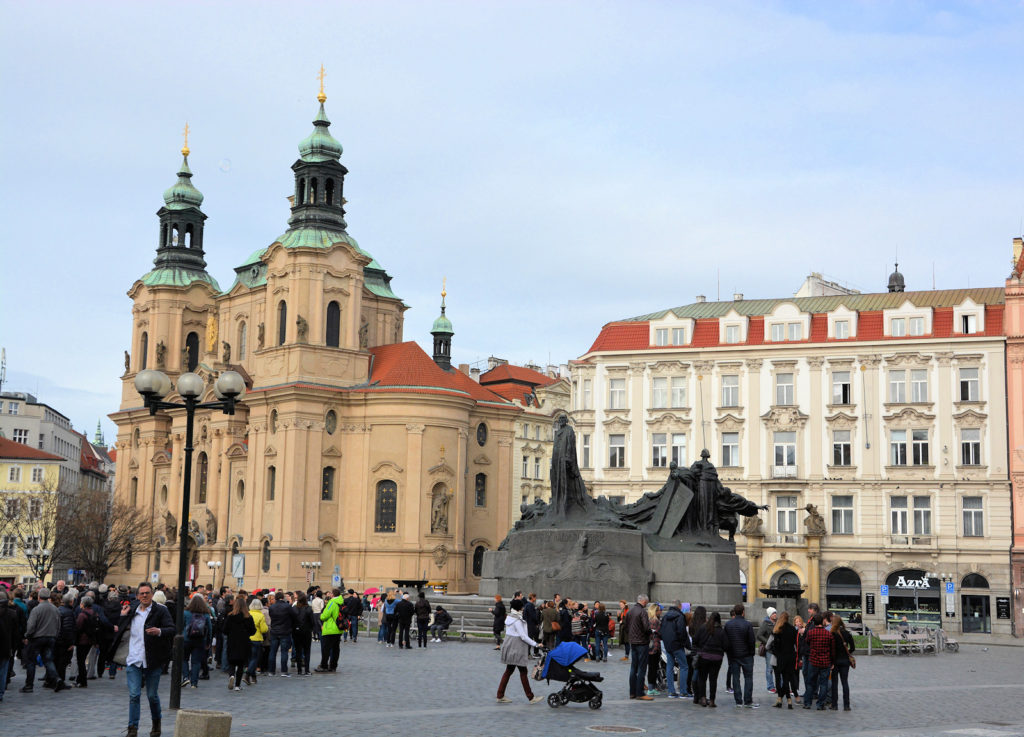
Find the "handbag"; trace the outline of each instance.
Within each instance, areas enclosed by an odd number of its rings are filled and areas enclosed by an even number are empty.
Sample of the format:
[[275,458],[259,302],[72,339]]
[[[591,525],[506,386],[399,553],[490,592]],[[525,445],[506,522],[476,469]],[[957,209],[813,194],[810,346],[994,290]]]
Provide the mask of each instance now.
[[119,641],[111,659],[116,664],[123,667],[127,665],[127,660],[129,652],[130,640],[130,631],[124,633]]
[[844,638],[840,636],[841,641],[846,652],[852,669],[856,669],[856,658],[851,654]]
[[561,630],[561,626],[559,622],[557,621],[552,621],[551,625],[553,632],[557,632]]

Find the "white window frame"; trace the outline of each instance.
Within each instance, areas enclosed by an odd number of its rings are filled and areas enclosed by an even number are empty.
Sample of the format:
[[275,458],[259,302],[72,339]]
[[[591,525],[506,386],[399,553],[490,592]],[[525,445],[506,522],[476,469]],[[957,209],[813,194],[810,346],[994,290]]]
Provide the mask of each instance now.
[[669,405],[669,381],[667,377],[653,377],[652,382],[651,407],[654,409],[666,409]]
[[913,527],[915,536],[930,536],[932,533],[931,504],[931,500],[930,496],[924,495],[915,495],[913,498]]
[[671,461],[677,463],[678,466],[685,466],[687,458],[687,438],[685,433],[672,433],[670,438],[671,442],[671,449],[670,453]]
[[910,336],[919,337],[924,335],[924,329],[925,321],[924,317],[917,316],[908,318],[908,324],[909,328],[908,332]]
[[771,342],[781,342],[785,341],[785,323],[774,323],[770,325]]
[[626,378],[615,377],[609,379],[609,397],[608,408],[614,410],[626,409]]
[[908,496],[890,496],[890,534],[894,536],[904,536],[908,535]]
[[17,402],[8,402],[8,413],[11,415],[19,415],[19,411],[20,404]]
[[781,535],[795,535],[797,531],[797,513],[799,504],[797,496],[793,495],[778,495],[775,499],[777,513],[776,517],[777,533]]
[[671,345],[685,345],[687,341],[686,338],[687,333],[685,327],[676,327],[671,329],[672,333]]
[[906,337],[906,317],[894,317],[890,319],[890,337]]
[[739,432],[722,432],[722,467],[737,467],[741,466],[739,448]]
[[529,478],[528,471],[529,457],[525,455],[522,458],[522,478]]
[[592,379],[584,379],[582,389],[582,399],[583,409],[593,409],[592,386]]
[[22,468],[18,465],[12,465],[9,469],[8,482],[13,483],[17,483],[21,482],[22,474]]
[[911,397],[911,402],[916,403],[925,403],[929,401],[928,373],[927,369],[912,369],[910,373]]
[[721,378],[721,398],[723,407],[739,407],[739,374],[723,374]]
[[44,479],[44,470],[41,466],[37,466],[32,468],[31,479],[32,483],[43,483]]
[[13,535],[5,535],[0,542],[0,558],[14,558],[17,552],[17,538]]
[[796,453],[797,438],[795,431],[777,431],[773,433],[773,465],[777,468],[795,468],[797,464]]
[[908,453],[907,430],[903,429],[894,429],[890,431],[890,454],[889,461],[891,466],[904,466],[908,465]]
[[541,479],[541,457],[534,457],[534,479]]
[[670,387],[671,385],[670,406],[673,408],[685,408],[687,405],[687,379],[681,376],[671,377]]
[[658,468],[663,468],[668,466],[668,433],[652,433],[651,438],[652,450],[651,467]]
[[25,445],[28,445],[29,439],[29,430],[24,428],[15,428],[12,432],[12,441]]
[[591,444],[591,436],[588,432],[587,434],[582,434],[581,449],[582,459],[581,468],[590,468],[591,464],[590,462]]
[[959,389],[958,393],[959,401],[980,401],[980,369],[977,367],[958,367],[958,379]]
[[852,391],[853,387],[850,371],[833,371],[832,376],[832,404],[841,405],[849,405],[853,403]]
[[[795,399],[795,374],[792,372],[780,372],[775,375],[775,404],[778,406],[793,406],[796,404]],[[788,377],[788,382],[784,381],[784,377]]]
[[850,338],[850,321],[847,319],[839,319],[834,322],[835,339],[845,340]]
[[852,495],[835,495],[831,497],[832,517],[832,535],[854,535],[854,504]]
[[803,325],[799,322],[791,322],[786,325],[787,331],[787,341],[799,341],[803,339]]
[[669,328],[655,328],[655,345],[661,347],[669,345]]
[[852,432],[849,430],[833,430],[833,439],[832,446],[833,450],[832,459],[832,465],[837,466],[852,466]]
[[727,344],[737,344],[741,342],[741,330],[739,325],[732,324],[724,327],[725,340],[723,341]]
[[625,434],[610,434],[608,446],[609,450],[609,468],[625,468]]
[[890,370],[888,374],[889,384],[888,401],[891,403],[906,403],[907,389],[907,383],[906,370]]
[[918,466],[930,466],[930,438],[928,429],[912,429],[910,433],[911,441],[911,465]]
[[[984,526],[984,498],[980,496],[964,496],[961,501],[963,528],[963,535],[966,537],[985,537]],[[971,506],[967,506],[970,500]]]
[[981,430],[978,428],[963,428],[960,430],[961,440],[961,452],[960,465],[967,466],[982,465],[981,460]]
[[967,313],[960,315],[960,332],[965,335],[977,334],[978,330],[978,316],[974,313]]

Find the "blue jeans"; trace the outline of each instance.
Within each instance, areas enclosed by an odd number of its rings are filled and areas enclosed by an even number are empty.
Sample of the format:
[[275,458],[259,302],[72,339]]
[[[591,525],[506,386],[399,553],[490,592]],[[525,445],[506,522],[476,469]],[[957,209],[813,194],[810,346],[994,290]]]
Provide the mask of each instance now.
[[129,694],[129,726],[137,727],[139,723],[141,692],[144,682],[151,713],[151,717],[154,722],[161,719],[161,709],[159,697],[159,683],[162,669],[161,665],[143,669],[137,665],[131,665],[126,668]]
[[630,697],[638,697],[646,694],[645,683],[647,672],[647,667],[648,655],[647,648],[641,645],[631,646],[631,658],[629,676]]
[[831,670],[830,666],[822,668],[810,664],[808,668],[807,677],[805,684],[805,691],[804,706],[809,708],[813,703],[816,695],[818,700],[818,708],[823,709],[827,703],[829,681],[828,677]]
[[279,646],[281,649],[281,673],[288,673],[288,655],[292,645],[292,639],[291,635],[277,635],[271,634],[270,641],[270,649],[268,663],[268,669],[271,675],[275,674],[275,661]]
[[765,659],[766,667],[766,687],[769,691],[777,687],[774,680],[774,669],[771,665],[771,655],[770,652]]
[[[734,656],[730,658],[729,668],[732,675],[735,701],[738,704],[752,704],[753,684],[753,655],[738,657]],[[741,697],[740,686],[740,673],[741,669],[743,676],[743,692]]]
[[675,684],[675,677],[673,663],[679,667],[679,682],[680,686],[679,690],[681,694],[687,694],[688,672],[688,665],[685,648],[673,651],[664,650],[668,656],[668,662],[666,665],[666,679],[668,687],[668,693],[671,695],[676,693]]
[[251,677],[255,677],[258,666],[262,655],[263,641],[251,641],[251,653],[246,673]]
[[358,628],[360,617],[355,615],[351,615],[348,617],[349,623],[349,629],[344,634],[344,639],[347,640],[350,635],[353,642],[357,641],[358,632]]
[[0,658],[0,700],[2,702],[6,689],[10,664],[10,657],[4,652]]
[[228,661],[227,652],[227,637],[222,635],[218,643],[221,654],[221,670],[226,673],[230,672],[232,669]]
[[806,696],[808,692],[809,676],[810,664],[809,655],[804,657],[803,656],[802,669],[801,667],[804,685],[804,696]]
[[206,657],[207,647],[205,642],[201,640],[198,642],[192,642],[186,641],[187,648],[187,652],[189,659],[189,678],[191,685],[197,686],[199,678],[201,667]]
[[608,634],[595,629],[595,641],[596,657],[607,662],[608,650]]
[[31,687],[34,681],[37,655],[42,659],[46,674],[44,682],[57,683],[57,673],[53,659],[53,653],[55,641],[54,637],[31,638],[26,648],[24,664],[26,673],[26,686]]

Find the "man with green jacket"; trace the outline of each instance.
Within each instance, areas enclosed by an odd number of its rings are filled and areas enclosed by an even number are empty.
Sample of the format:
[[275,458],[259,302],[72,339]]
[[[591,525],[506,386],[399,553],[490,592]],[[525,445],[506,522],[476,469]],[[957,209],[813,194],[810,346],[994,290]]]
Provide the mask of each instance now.
[[326,605],[320,615],[322,624],[321,639],[321,664],[314,670],[319,673],[330,672],[336,672],[340,649],[341,630],[338,625],[338,621],[342,614],[343,601],[341,588],[334,588]]

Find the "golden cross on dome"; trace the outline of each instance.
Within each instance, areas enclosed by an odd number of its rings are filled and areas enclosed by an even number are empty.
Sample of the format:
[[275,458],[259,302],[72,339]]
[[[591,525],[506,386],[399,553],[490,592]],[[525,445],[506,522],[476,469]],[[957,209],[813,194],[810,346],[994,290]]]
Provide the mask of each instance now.
[[442,293],[441,293],[443,298],[446,297],[446,277],[443,277]]
[[188,123],[186,122],[183,132],[184,140],[184,144],[181,153],[186,156],[189,155],[190,151],[188,144],[188,136],[190,129]]
[[325,71],[324,66],[322,63],[320,69],[318,76],[319,82],[320,84],[319,93],[317,97],[318,101],[321,103],[325,102],[326,98],[324,91],[324,85]]

